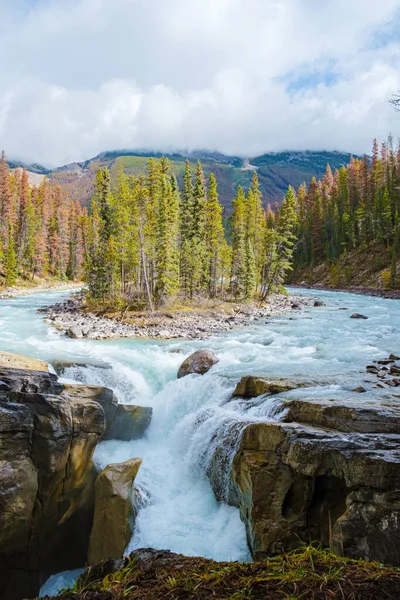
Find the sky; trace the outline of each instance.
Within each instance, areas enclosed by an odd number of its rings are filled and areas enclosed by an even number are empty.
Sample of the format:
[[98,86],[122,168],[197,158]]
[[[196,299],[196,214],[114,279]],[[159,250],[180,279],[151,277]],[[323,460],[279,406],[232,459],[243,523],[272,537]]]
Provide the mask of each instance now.
[[85,160],[104,150],[129,148],[165,151],[203,149],[249,157],[266,152],[286,150],[338,150],[361,154],[370,151],[373,137],[383,141],[390,131],[396,139],[400,134],[400,116],[388,102],[400,87],[400,0],[157,0],[0,0],[0,146],[10,158],[52,166]]

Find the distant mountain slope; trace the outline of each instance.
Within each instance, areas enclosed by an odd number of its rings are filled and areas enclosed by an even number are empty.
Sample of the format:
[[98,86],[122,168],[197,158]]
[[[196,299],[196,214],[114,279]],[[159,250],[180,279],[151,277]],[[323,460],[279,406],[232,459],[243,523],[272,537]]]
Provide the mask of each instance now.
[[310,183],[313,176],[319,179],[324,175],[328,162],[332,169],[338,169],[342,166],[346,166],[350,160],[351,154],[346,153],[321,151],[322,152],[305,151],[303,152],[286,152],[265,154],[257,157],[251,160],[251,164],[258,167],[258,175],[260,180],[263,184],[263,190],[265,194],[279,200],[281,195],[287,188],[289,184],[297,188],[302,182]]
[[[287,152],[271,153],[256,157],[243,159],[235,156],[227,156],[216,152],[197,151],[190,153],[189,158],[194,167],[197,160],[201,160],[206,177],[213,171],[217,178],[220,198],[223,205],[228,208],[239,184],[246,189],[250,186],[253,172],[257,168],[262,193],[267,202],[280,201],[288,186],[292,185],[296,187],[303,182],[310,183],[313,176],[319,178],[323,175],[328,161],[333,169],[338,168],[348,163],[351,155],[347,153],[321,151]],[[111,170],[112,182],[116,181],[118,171],[122,167],[126,173],[133,175],[144,173],[149,156],[162,157],[161,153],[142,151],[121,150],[102,153],[88,161],[66,165],[52,171],[48,171],[39,165],[29,166],[29,170],[46,174],[54,184],[60,184],[69,196],[84,204],[88,203],[94,192],[95,172],[100,167],[106,166]],[[186,156],[180,153],[166,154],[171,163],[171,169],[181,184]]]

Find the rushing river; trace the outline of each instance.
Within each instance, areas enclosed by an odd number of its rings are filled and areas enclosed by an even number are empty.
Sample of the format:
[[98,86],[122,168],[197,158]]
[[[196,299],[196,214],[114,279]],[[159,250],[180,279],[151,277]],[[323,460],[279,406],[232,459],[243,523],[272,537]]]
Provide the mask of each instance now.
[[[400,353],[400,301],[340,293],[295,290],[295,292],[324,299],[327,307],[306,309],[283,317],[252,323],[247,327],[214,337],[206,341],[179,341],[164,342],[147,340],[96,341],[67,339],[45,323],[35,311],[41,306],[61,300],[66,293],[48,293],[0,301],[0,348],[49,361],[66,361],[92,364],[93,366],[68,368],[64,375],[66,379],[112,387],[121,402],[153,407],[153,420],[144,439],[132,442],[102,442],[95,451],[95,462],[100,470],[110,463],[141,457],[143,462],[136,480],[144,500],[128,550],[140,547],[163,548],[188,555],[199,555],[220,560],[250,560],[245,531],[238,510],[216,500],[206,473],[216,447],[223,445],[226,450],[220,477],[222,490],[227,484],[230,465],[244,422],[279,418],[280,398],[311,396],[334,398],[363,384],[365,365],[374,359],[386,358],[389,353]],[[250,374],[311,380],[314,387],[271,398],[260,398],[253,401],[230,400],[239,378]],[[176,379],[177,368],[192,351],[209,346],[221,360],[207,375]],[[43,591],[54,592],[66,581],[54,577]],[[365,314],[369,320],[349,319],[353,312]],[[373,395],[362,394],[359,402],[374,401]],[[237,435],[232,441],[232,426]]]

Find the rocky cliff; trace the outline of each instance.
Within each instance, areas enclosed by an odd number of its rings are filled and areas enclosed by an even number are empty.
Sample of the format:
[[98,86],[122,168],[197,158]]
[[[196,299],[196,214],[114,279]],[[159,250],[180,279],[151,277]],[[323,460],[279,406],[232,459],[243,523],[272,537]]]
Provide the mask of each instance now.
[[361,400],[359,393],[340,400],[320,400],[284,401],[281,422],[255,423],[246,426],[232,468],[229,501],[240,509],[242,519],[246,525],[249,544],[254,556],[261,557],[290,550],[305,542],[316,541],[344,556],[400,566],[400,409],[396,400],[387,399],[384,403]]
[[0,597],[10,600],[36,596],[41,585],[50,574],[85,565],[93,519],[96,472],[92,460],[94,450],[100,440],[115,437],[122,431],[122,440],[140,436],[149,422],[152,410],[138,407],[124,407],[119,405],[111,390],[92,386],[63,386],[44,363],[1,352],[0,362]]

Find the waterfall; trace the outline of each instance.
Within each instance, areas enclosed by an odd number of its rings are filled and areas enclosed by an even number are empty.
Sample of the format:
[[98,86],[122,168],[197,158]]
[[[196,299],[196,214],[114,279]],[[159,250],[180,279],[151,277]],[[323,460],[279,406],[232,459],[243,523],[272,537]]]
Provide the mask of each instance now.
[[[391,352],[399,354],[398,333],[400,326],[399,301],[340,293],[318,292],[318,296],[326,301],[326,307],[299,312],[290,317],[283,317],[211,338],[207,341],[178,341],[126,340],[96,341],[67,339],[43,322],[36,308],[57,301],[64,295],[55,293],[6,300],[0,304],[0,349],[17,352],[52,362],[90,363],[88,367],[76,366],[66,368],[63,375],[66,379],[111,387],[121,402],[153,407],[152,423],[143,439],[130,442],[106,441],[97,446],[95,461],[98,469],[134,457],[144,459],[136,480],[142,499],[133,537],[126,551],[142,546],[169,549],[189,555],[198,555],[224,560],[249,560],[244,526],[235,507],[228,506],[230,474],[232,463],[244,429],[251,422],[277,420],[284,414],[286,399],[309,397],[332,399],[364,383],[366,363],[386,357]],[[271,378],[307,379],[313,387],[271,397],[262,397],[250,400],[232,399],[232,393],[240,377],[249,375],[262,375]],[[210,347],[221,360],[204,376],[193,375],[177,380],[176,374],[180,364],[190,353],[204,347]],[[365,314],[370,318],[361,322],[349,318],[353,311]]]

